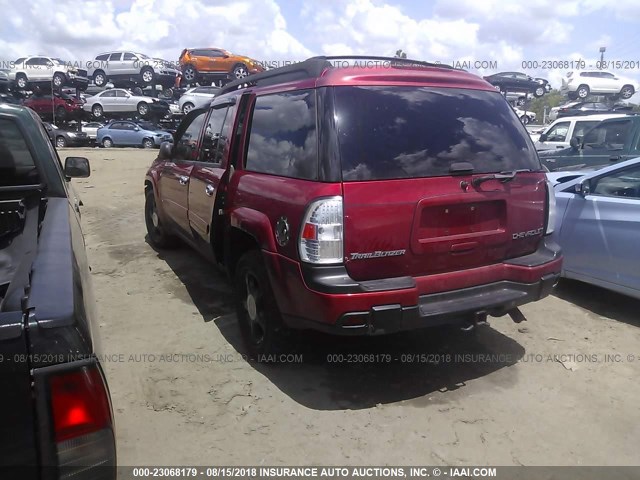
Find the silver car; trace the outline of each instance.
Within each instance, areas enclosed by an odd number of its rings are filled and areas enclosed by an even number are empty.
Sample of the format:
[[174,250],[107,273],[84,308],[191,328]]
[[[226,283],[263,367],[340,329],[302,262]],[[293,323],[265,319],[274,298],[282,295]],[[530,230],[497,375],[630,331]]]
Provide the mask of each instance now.
[[18,89],[26,89],[29,84],[35,82],[50,82],[53,86],[59,88],[69,84],[85,90],[88,84],[87,70],[77,68],[73,63],[64,61],[57,58],[42,56],[30,56],[20,58],[13,62],[8,72],[9,79],[15,84]]
[[126,90],[115,88],[106,90],[88,98],[83,106],[84,111],[91,112],[94,118],[102,118],[105,113],[128,113],[137,114],[144,117],[151,113],[166,114],[169,109],[168,103],[151,97],[143,96],[137,96]]
[[181,111],[185,114],[189,113],[192,109],[207,106],[220,91],[220,87],[210,86],[201,86],[199,87],[191,88],[184,93],[180,98],[178,103]]
[[564,258],[562,273],[564,277],[579,280],[640,299],[640,256],[638,252],[638,232],[640,228],[640,157],[600,169],[587,171],[547,173],[549,180],[553,183],[556,196],[556,213],[554,239],[562,246]]
[[107,52],[96,56],[88,73],[96,86],[103,87],[110,81],[135,81],[147,85],[154,84],[173,87],[181,72],[167,61],[156,58],[152,58],[144,54],[127,51],[118,51],[116,52]]

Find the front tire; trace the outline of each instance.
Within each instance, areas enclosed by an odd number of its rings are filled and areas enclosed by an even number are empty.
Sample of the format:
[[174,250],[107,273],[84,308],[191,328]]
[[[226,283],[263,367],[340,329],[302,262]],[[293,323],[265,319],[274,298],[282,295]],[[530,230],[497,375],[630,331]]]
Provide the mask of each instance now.
[[167,233],[160,219],[156,205],[154,191],[150,189],[145,193],[145,223],[148,235],[149,241],[152,247],[162,249],[175,247],[178,243],[177,238]]
[[94,105],[93,105],[91,110],[92,114],[95,118],[102,118],[104,113],[102,106],[100,104],[96,104]]
[[627,100],[632,97],[635,93],[634,87],[630,85],[624,85],[620,92],[620,97],[623,99]]
[[241,257],[235,269],[234,280],[234,291],[238,321],[242,336],[250,356],[260,362],[272,360],[268,356],[284,353],[288,350],[286,342],[287,330],[283,323],[271,286],[261,251],[252,249]]
[[137,106],[137,110],[138,114],[142,116],[146,116],[149,112],[149,105],[145,102],[140,102]]
[[195,108],[195,106],[194,104],[190,102],[187,102],[183,105],[182,110],[183,114],[187,115],[189,112]]
[[150,66],[146,66],[140,72],[142,83],[146,85],[149,85],[153,83],[155,75],[153,70]]
[[53,86],[57,88],[61,88],[65,84],[66,80],[65,76],[63,74],[59,73],[55,73],[52,79]]
[[529,122],[529,117],[526,115],[522,115],[520,118],[520,119],[523,124],[523,125],[527,125]]
[[247,77],[249,74],[247,67],[243,64],[238,64],[232,69],[232,74],[235,79],[239,79]]
[[188,65],[184,68],[183,73],[183,77],[185,82],[189,84],[193,83],[196,81],[197,75],[197,71],[193,65]]
[[107,82],[107,78],[103,70],[99,70],[95,72],[93,77],[93,81],[96,87],[103,87]]
[[152,140],[148,138],[144,138],[142,142],[142,147],[146,149],[148,149],[153,148],[155,144],[154,144],[153,140]]
[[538,98],[543,96],[545,94],[545,90],[543,86],[539,86],[541,87],[536,88],[534,92],[534,96]]
[[18,74],[16,77],[16,84],[18,88],[22,90],[27,88],[28,83],[27,78],[24,74]]

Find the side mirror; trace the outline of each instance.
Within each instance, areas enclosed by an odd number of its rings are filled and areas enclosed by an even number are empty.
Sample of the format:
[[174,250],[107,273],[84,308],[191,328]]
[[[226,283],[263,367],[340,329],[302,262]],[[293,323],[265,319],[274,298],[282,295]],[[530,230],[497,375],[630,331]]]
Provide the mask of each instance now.
[[542,133],[539,138],[539,142],[543,142],[547,141],[548,137],[549,136],[545,133]]
[[158,159],[163,160],[168,160],[171,158],[172,154],[172,144],[169,142],[162,142],[160,146],[158,155]]
[[140,128],[138,127],[134,127],[134,131],[136,131],[136,132],[140,130]]
[[584,197],[590,194],[590,183],[588,179],[585,179],[575,185],[574,189],[576,194],[578,194]]
[[581,138],[579,137],[572,137],[570,140],[570,146],[573,150],[577,150],[580,148],[581,144]]
[[227,59],[225,58],[229,58],[229,55],[225,54],[224,53],[223,58]]
[[84,157],[67,157],[65,160],[64,175],[69,178],[86,178],[90,176],[90,165],[88,159]]

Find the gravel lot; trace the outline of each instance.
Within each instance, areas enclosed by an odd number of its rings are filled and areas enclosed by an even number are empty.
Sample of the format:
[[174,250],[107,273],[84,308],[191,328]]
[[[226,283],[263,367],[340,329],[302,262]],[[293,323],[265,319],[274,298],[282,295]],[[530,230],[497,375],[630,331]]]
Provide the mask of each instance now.
[[[130,149],[63,149],[60,156],[85,155],[91,160],[92,177],[72,182],[84,203],[82,214],[100,321],[104,360],[115,408],[119,465],[249,464],[254,465],[481,464],[502,465],[637,465],[640,434],[640,302],[575,282],[562,282],[553,297],[521,308],[528,321],[517,325],[507,317],[491,319],[491,325],[473,335],[436,331],[363,339],[346,339],[304,334],[300,349],[304,361],[265,366],[246,362],[231,302],[231,292],[224,276],[187,248],[157,252],[146,243],[143,215],[143,178],[157,151]],[[327,362],[336,353],[376,360],[377,353],[379,362]]]

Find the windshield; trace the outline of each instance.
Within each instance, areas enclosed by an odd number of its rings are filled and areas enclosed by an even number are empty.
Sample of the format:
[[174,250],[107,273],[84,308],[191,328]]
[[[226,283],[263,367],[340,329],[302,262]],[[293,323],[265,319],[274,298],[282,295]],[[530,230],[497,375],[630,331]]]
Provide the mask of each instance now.
[[521,169],[541,170],[540,164],[531,141],[516,115],[501,95],[496,92],[456,89],[416,87],[345,87],[335,87],[335,103],[343,177],[344,181],[374,180],[449,175],[451,164],[458,162],[470,162],[476,174]]

